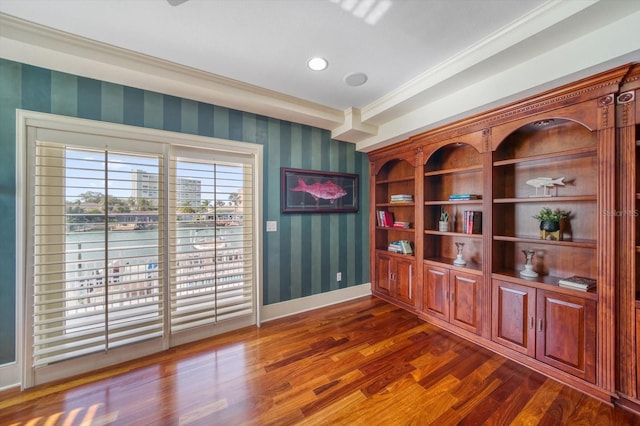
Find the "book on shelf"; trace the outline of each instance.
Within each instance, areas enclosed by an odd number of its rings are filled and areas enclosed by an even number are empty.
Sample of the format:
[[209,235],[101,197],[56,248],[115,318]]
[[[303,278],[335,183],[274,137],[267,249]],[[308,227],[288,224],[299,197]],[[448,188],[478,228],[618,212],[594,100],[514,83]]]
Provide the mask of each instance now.
[[558,282],[559,286],[569,288],[585,291],[594,288],[597,284],[596,280],[590,278],[579,276],[572,276],[566,278],[560,279]]
[[411,243],[407,240],[401,240],[399,241],[391,241],[388,246],[388,251],[390,252],[402,254],[409,254],[409,255],[413,254]]
[[410,222],[402,221],[395,221],[393,224],[394,229],[395,228],[408,229],[410,228]]
[[482,234],[482,211],[463,211],[463,233],[470,234]]
[[394,194],[390,196],[390,203],[409,203],[414,201],[413,196],[414,195],[406,194]]
[[477,194],[465,193],[456,193],[450,195],[449,198],[450,201],[461,200],[477,200],[481,199],[481,195]]
[[377,218],[378,226],[383,227],[392,227],[394,223],[393,215],[391,212],[382,210],[378,210],[377,213]]

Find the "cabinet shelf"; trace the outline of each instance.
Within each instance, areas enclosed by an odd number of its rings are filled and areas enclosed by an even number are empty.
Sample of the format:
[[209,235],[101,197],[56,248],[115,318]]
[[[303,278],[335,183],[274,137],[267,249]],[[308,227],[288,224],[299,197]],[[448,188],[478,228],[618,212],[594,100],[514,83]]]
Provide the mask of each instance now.
[[413,203],[378,203],[377,202],[376,207],[414,207],[415,205],[415,203],[411,202]]
[[391,183],[408,182],[415,180],[414,176],[409,176],[407,177],[393,178],[389,179],[385,179],[377,180],[376,183],[378,185],[382,185]]
[[445,175],[448,174],[457,174],[477,172],[482,172],[483,168],[482,165],[475,165],[471,166],[462,167],[446,169],[425,172],[424,175],[425,177]]
[[376,249],[376,252],[379,253],[394,257],[397,257],[405,259],[414,259],[415,255],[404,254],[400,253],[396,253],[391,251],[380,249]]
[[481,205],[483,201],[482,199],[475,199],[473,200],[433,200],[425,201],[424,204],[425,206],[434,205]]
[[520,271],[503,270],[492,273],[492,278],[524,285],[531,287],[540,288],[570,295],[578,295],[582,298],[596,301],[598,300],[597,287],[587,291],[582,291],[565,287],[559,285],[558,282],[562,277],[553,276],[549,275],[526,279],[520,276]]
[[443,236],[462,237],[480,239],[482,239],[482,234],[471,234],[467,233],[451,232],[444,232],[433,230],[424,230],[425,235],[438,235]]
[[562,240],[558,241],[554,240],[545,240],[532,236],[508,236],[494,235],[493,239],[496,241],[521,242],[532,244],[541,244],[558,246],[575,247],[592,249],[596,249],[597,245],[596,240],[578,239]]
[[523,163],[548,162],[548,160],[559,161],[569,158],[574,158],[590,156],[595,156],[597,151],[595,147],[587,147],[585,148],[581,148],[575,149],[542,154],[525,157],[494,161],[493,163],[494,167]]
[[514,198],[499,198],[492,200],[496,204],[519,203],[548,203],[571,202],[590,202],[598,200],[595,194],[593,195],[587,195],[565,196],[543,197],[530,197],[526,198],[522,197]]
[[450,269],[459,270],[471,273],[477,274],[482,272],[482,265],[474,262],[468,261],[466,265],[462,266],[456,265],[452,262],[456,259],[444,257],[428,257],[424,259],[424,264],[430,264],[438,266],[445,266]]
[[376,226],[376,230],[390,231],[399,232],[405,232],[413,234],[416,230],[413,228],[400,228],[388,226],[389,227]]

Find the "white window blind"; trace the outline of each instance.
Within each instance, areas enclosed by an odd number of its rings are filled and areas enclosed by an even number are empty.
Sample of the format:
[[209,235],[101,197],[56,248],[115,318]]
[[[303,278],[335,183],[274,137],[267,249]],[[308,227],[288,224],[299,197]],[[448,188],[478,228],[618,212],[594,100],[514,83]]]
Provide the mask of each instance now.
[[24,376],[27,387],[96,369],[255,323],[257,318],[255,295],[258,251],[256,229],[255,172],[261,162],[261,148],[255,145],[69,118],[21,111],[18,121],[25,126],[19,134],[18,156],[21,164],[17,191],[25,222],[17,229],[25,250],[19,254],[20,285],[24,285]]
[[[34,252],[33,319],[34,323],[33,360],[35,366],[61,361],[162,335],[162,252],[161,248],[162,212],[162,160],[160,156],[71,146],[36,140],[33,201],[34,215],[33,244]],[[155,193],[146,192],[139,198],[142,169],[155,185]]]
[[254,204],[252,157],[239,155],[235,156],[217,152],[182,149],[174,151],[171,162],[170,211],[170,245],[171,331],[174,333],[239,317],[254,315],[253,291],[254,285],[253,202]]

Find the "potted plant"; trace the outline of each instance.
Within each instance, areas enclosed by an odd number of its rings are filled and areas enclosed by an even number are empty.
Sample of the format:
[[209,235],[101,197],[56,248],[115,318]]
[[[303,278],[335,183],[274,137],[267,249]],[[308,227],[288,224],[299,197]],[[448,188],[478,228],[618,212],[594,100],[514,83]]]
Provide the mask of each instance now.
[[438,228],[440,232],[447,232],[449,229],[448,220],[449,222],[449,215],[447,211],[443,209],[442,208],[439,220],[439,228]]
[[538,214],[537,214],[532,217],[540,222],[540,227],[541,239],[553,239],[558,240],[562,239],[562,235],[563,221],[570,217],[570,212],[559,208],[553,210],[548,207],[543,207]]

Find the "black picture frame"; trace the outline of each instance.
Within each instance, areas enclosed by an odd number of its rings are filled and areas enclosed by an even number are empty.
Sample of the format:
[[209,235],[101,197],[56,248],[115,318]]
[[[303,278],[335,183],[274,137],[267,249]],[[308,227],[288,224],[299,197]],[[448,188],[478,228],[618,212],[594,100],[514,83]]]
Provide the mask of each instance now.
[[357,212],[359,208],[358,192],[359,184],[359,176],[355,174],[319,171],[289,168],[281,168],[281,213],[350,213]]

